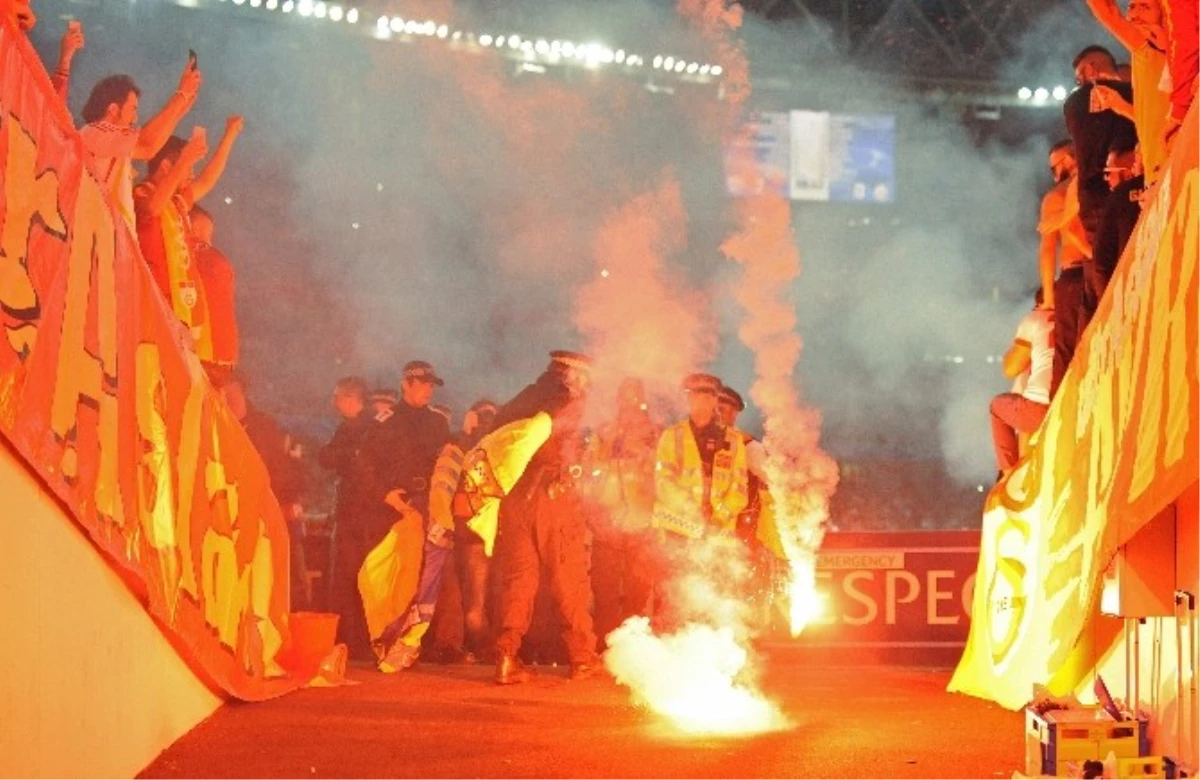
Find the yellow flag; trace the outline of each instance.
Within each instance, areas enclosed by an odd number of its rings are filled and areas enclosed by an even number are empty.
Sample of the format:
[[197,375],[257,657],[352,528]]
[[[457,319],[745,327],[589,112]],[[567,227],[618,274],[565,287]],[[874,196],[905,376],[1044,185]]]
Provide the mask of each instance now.
[[466,457],[463,466],[463,488],[476,512],[466,523],[484,542],[485,554],[492,555],[497,530],[500,499],[507,494],[521,477],[533,456],[548,439],[552,429],[551,417],[542,411],[530,418],[514,421],[486,435]]

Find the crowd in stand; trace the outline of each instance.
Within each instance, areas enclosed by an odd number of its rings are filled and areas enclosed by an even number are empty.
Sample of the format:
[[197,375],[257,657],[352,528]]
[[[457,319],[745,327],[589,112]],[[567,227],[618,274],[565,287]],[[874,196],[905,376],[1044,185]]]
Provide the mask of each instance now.
[[[228,258],[213,245],[215,225],[211,214],[198,205],[218,184],[244,125],[241,116],[229,116],[222,137],[210,156],[206,128],[194,125],[187,139],[174,134],[197,100],[203,78],[193,52],[184,67],[175,92],[147,122],[139,123],[141,91],[132,75],[110,75],[92,86],[82,110],[79,132],[90,167],[134,235],[153,278],[169,306],[189,334],[196,351],[216,387],[226,384],[238,359],[238,334],[234,303],[234,269]],[[81,23],[70,20],[60,45],[60,56],[52,76],[53,85],[64,104],[69,94],[72,62],[87,42]],[[38,21],[29,0],[0,0],[0,13],[18,29],[29,31]],[[145,165],[140,175],[135,163]]]
[[1038,259],[1041,284],[1033,310],[1023,318],[1002,364],[1005,374],[1016,381],[1011,391],[994,397],[991,406],[992,430],[1000,479],[1014,469],[1020,460],[1018,434],[1030,434],[1039,429],[1140,216],[1145,197],[1162,178],[1174,139],[1195,97],[1197,86],[1197,0],[1130,0],[1124,15],[1112,0],[1086,0],[1097,19],[1128,50],[1131,60],[1126,79],[1112,52],[1097,44],[1082,49],[1073,61],[1077,89],[1064,102],[1064,119],[1069,138],[1052,145],[1048,162],[1056,184],[1043,198],[1038,229],[1042,239]]
[[[174,93],[148,121],[139,124],[141,90],[132,76],[120,73],[102,79],[92,87],[81,112],[79,132],[90,168],[134,236],[156,286],[184,329],[214,387],[222,392],[228,404],[268,466],[272,486],[293,534],[293,555],[302,561],[300,499],[304,490],[303,470],[293,453],[293,443],[270,416],[254,408],[245,397],[243,379],[234,371],[239,359],[239,340],[235,306],[235,276],[233,263],[214,245],[215,223],[211,213],[199,204],[218,184],[244,125],[241,116],[229,116],[222,136],[210,156],[205,127],[194,125],[187,140],[175,133],[197,100],[203,81],[194,54],[190,54]],[[59,58],[50,79],[64,104],[69,94],[72,62],[87,43],[81,23],[71,20],[61,40]],[[0,13],[18,29],[29,31],[38,21],[29,0],[0,0]],[[302,568],[294,567],[292,589],[303,589]]]

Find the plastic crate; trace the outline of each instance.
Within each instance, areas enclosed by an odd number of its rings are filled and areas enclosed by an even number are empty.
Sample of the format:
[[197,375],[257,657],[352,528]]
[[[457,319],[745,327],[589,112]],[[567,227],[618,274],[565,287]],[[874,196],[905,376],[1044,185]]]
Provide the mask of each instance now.
[[1112,752],[1118,759],[1147,757],[1149,749],[1146,725],[1143,721],[1116,721],[1102,709],[1097,707],[1066,710],[1054,710],[1041,715],[1030,709],[1026,709],[1026,775],[1067,776],[1069,763],[1080,763],[1087,760],[1102,760]]

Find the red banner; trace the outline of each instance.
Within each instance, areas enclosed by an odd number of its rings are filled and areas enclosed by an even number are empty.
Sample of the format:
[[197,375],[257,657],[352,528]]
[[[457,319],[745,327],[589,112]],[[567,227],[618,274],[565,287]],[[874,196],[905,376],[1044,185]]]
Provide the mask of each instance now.
[[826,600],[823,616],[806,627],[801,639],[802,645],[850,648],[907,649],[962,648],[966,643],[980,538],[980,531],[950,531],[944,532],[874,533],[831,533],[826,536],[816,563],[818,588]]
[[288,607],[288,536],[264,467],[237,421],[209,386],[186,333],[159,294],[133,237],[87,166],[80,139],[27,39],[0,21],[0,357],[0,431],[85,528],[97,546],[133,577],[152,615],[178,639],[176,643],[197,672],[228,693],[244,699],[263,699],[297,687],[274,661],[284,640]]

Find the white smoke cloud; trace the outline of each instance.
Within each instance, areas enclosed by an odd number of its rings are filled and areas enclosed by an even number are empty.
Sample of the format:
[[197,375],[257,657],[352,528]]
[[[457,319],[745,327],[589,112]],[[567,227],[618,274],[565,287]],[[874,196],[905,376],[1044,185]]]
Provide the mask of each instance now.
[[656,632],[646,617],[632,617],[606,637],[605,665],[619,683],[629,687],[637,701],[667,718],[673,726],[687,733],[741,735],[784,729],[791,725],[778,706],[762,693],[759,683],[759,664],[748,643],[755,633],[744,592],[749,572],[741,544],[735,540],[705,538],[675,549],[666,596],[670,625]]

